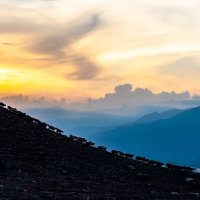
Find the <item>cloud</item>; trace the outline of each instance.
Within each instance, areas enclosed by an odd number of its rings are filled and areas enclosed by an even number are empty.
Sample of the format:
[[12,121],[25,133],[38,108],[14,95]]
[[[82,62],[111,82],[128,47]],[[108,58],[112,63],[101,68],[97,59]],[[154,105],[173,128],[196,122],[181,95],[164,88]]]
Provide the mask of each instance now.
[[85,56],[78,55],[74,55],[72,61],[76,66],[76,72],[70,74],[70,75],[73,79],[84,80],[92,79],[97,76],[100,71],[100,66],[99,66],[95,63],[89,60],[89,58]]
[[[84,52],[81,50],[77,52],[74,47],[78,41],[94,31],[102,25],[102,22],[100,13],[86,12],[74,20],[68,19],[59,20],[54,18],[50,21],[49,17],[39,11],[35,13],[32,10],[24,9],[16,5],[16,10],[14,5],[7,4],[5,1],[0,1],[0,5],[3,2],[3,12],[0,12],[0,34],[6,34],[6,38],[18,34],[24,39],[18,41],[15,39],[10,42],[1,41],[0,45],[14,45],[14,43],[19,44],[18,47],[22,51],[28,51],[36,54],[31,58],[22,59],[28,64],[32,63],[33,67],[54,67],[58,68],[62,64],[62,71],[65,64],[67,70],[64,70],[62,74],[68,79],[81,80],[95,79],[101,70],[99,64],[91,57],[87,51]],[[69,73],[67,68],[74,67],[74,73]],[[32,0],[31,2],[23,0],[18,2],[25,2],[29,3],[34,2],[41,2]],[[14,60],[13,56],[9,54],[9,61]],[[13,1],[11,3],[15,3],[18,1]],[[10,41],[10,38],[6,39]],[[17,60],[19,60],[18,56]]]
[[157,110],[165,110],[173,108],[186,108],[195,106],[200,105],[200,99],[198,95],[191,97],[190,93],[186,91],[181,93],[171,92],[163,92],[156,94],[150,90],[146,88],[137,88],[133,89],[132,85],[127,83],[128,84],[119,85],[114,88],[114,92],[105,94],[103,97],[96,99],[89,99],[89,100],[73,102],[68,99],[62,98],[59,100],[50,100],[43,97],[36,98],[34,99],[28,96],[19,95],[9,96],[0,99],[0,101],[4,102],[7,104],[20,109],[41,108],[59,107],[70,110],[81,112],[88,112],[107,113],[117,115],[137,115],[146,114]]
[[20,94],[18,95],[14,95],[2,97],[1,96],[0,100],[8,105],[22,109],[29,109],[35,107],[39,108],[54,107],[56,106],[63,107],[67,106],[67,102],[66,99],[62,98],[59,100],[51,100],[44,98],[46,97],[31,98],[31,97]]
[[39,4],[37,3],[49,2],[53,2],[57,0],[8,0],[10,1],[4,0],[0,0],[0,3],[11,4],[17,5],[15,4],[19,5],[18,6],[22,4],[31,4],[36,3]]
[[[32,1],[34,1],[34,2],[48,2],[48,1],[55,1],[55,0],[20,0],[21,2],[27,2],[28,3]],[[16,1],[16,0],[15,0]],[[17,1],[18,1],[18,0]]]
[[54,62],[59,63],[59,62],[67,64],[68,63],[75,65],[76,71],[70,74],[72,79],[77,79],[81,80],[92,79],[97,75],[100,70],[100,66],[93,61],[87,56],[82,53],[75,53],[72,49],[74,44],[79,40],[87,35],[93,31],[101,25],[100,14],[94,14],[88,18],[80,17],[79,19],[69,23],[63,27],[58,27],[56,31],[52,30],[50,34],[46,34],[42,37],[33,42],[35,43],[31,45],[27,48],[31,51],[38,54],[44,54],[50,56]]
[[160,72],[163,73],[178,77],[185,78],[190,77],[190,78],[194,77],[198,78],[200,74],[200,56],[195,56],[191,57],[184,57],[180,59],[178,59],[172,62],[165,65],[160,66],[159,69]]
[[[37,41],[33,41],[37,43],[30,46],[29,49],[34,52],[36,53],[40,53],[49,55],[57,57],[62,57],[65,55],[64,50],[64,48],[70,48],[72,44],[76,42],[78,40],[97,28],[101,23],[100,22],[100,18],[99,14],[96,14],[91,16],[87,19],[82,18],[84,17],[80,17],[79,19],[67,24],[63,27],[60,28],[59,26],[55,29],[57,30],[52,30],[50,34],[46,34],[41,38]],[[67,51],[66,54],[68,53]]]
[[30,39],[30,34],[32,35],[37,34],[35,33],[40,34],[49,30],[52,29],[52,25],[48,22],[48,18],[46,17],[42,17],[40,13],[34,12],[27,9],[23,9],[18,7],[13,6],[1,5],[1,2],[0,4],[0,34],[5,34],[14,35],[19,34],[23,36],[29,36],[29,41]]
[[34,35],[35,33],[40,34],[45,32],[49,32],[51,30],[55,30],[53,24],[55,24],[55,21],[60,21],[56,18],[54,18],[50,17],[47,13],[52,9],[53,2],[57,2],[54,0],[10,0],[8,1],[4,0],[0,0],[0,34],[2,34],[6,33],[11,35],[20,34],[23,36],[29,36],[29,40],[31,40],[30,35],[28,34]]
[[163,92],[156,94],[146,88],[136,88],[132,91],[132,85],[130,84],[125,84],[123,85],[119,85],[115,87],[115,92],[113,93],[109,93],[105,94],[105,96],[98,99],[94,99],[89,101],[87,104],[91,106],[91,108],[101,110],[123,108],[129,107],[130,108],[145,105],[165,106],[169,106],[176,107],[176,106],[181,104],[182,101],[185,101],[190,99],[190,93],[186,91],[186,92],[181,93],[171,92]]
[[0,100],[8,105],[15,107],[21,108],[23,107],[27,107],[31,104],[29,103],[32,103],[31,99],[27,96],[25,96],[20,94],[18,95],[14,95],[2,97]]
[[191,9],[187,9],[189,8],[184,6],[178,5],[179,6],[175,5],[171,4],[172,5],[167,5],[163,4],[165,5],[159,5],[151,7],[152,13],[152,15],[156,17],[156,19],[161,21],[163,23],[168,26],[171,26],[176,29],[188,28],[189,27],[192,25],[194,25],[196,20],[194,19],[194,15],[198,13],[195,12],[194,14],[194,8],[191,12]]
[[10,46],[15,45],[17,44],[8,42],[3,42],[1,43],[0,44],[1,45],[12,45]]
[[35,33],[37,31],[41,28],[43,28],[40,25],[18,17],[19,18],[12,19],[0,20],[0,33],[14,34],[18,33],[22,34],[27,33],[25,34],[29,33],[29,34],[33,33],[33,29]]
[[114,88],[115,92],[119,94],[125,94],[130,93],[132,89],[132,85],[130,84],[126,84],[122,85],[119,85]]

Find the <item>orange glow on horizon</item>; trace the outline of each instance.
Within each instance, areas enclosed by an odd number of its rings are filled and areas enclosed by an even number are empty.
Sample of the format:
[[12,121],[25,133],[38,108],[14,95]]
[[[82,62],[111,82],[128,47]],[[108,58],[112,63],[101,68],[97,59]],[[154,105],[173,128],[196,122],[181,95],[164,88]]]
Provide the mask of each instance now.
[[166,2],[159,2],[154,0],[144,1],[129,0],[117,2],[113,0],[109,1],[103,0],[99,2],[89,0],[83,1],[77,0],[73,3],[63,0],[49,2],[43,1],[35,1],[31,3],[27,1],[12,1],[0,0],[0,7],[0,96],[18,94],[24,94],[30,96],[45,96],[49,98],[68,98],[72,99],[83,98],[97,98],[102,96],[106,93],[113,92],[113,88],[117,85],[130,82],[134,88],[138,87],[149,88],[154,92],[171,91],[181,92],[187,90],[196,94],[200,93],[199,83],[200,67],[200,42],[199,38],[200,30],[200,22],[194,19],[199,19],[200,15],[198,8],[200,2],[184,0],[180,3],[170,0]]

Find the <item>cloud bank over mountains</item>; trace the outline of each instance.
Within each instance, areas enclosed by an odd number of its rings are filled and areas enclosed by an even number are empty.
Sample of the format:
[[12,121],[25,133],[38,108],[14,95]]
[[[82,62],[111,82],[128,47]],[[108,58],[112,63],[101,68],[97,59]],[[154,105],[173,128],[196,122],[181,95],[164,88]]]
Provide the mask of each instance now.
[[190,98],[190,93],[187,91],[186,91],[182,93],[170,92],[163,92],[156,94],[155,94],[150,90],[146,88],[137,88],[133,90],[131,89],[133,89],[131,84],[126,84],[122,85],[119,85],[114,88],[115,93],[108,93],[102,98],[93,101],[112,101],[122,103],[129,103],[135,105],[140,104],[144,104],[154,102],[161,102],[178,101],[185,100]]
[[112,92],[106,94],[102,97],[97,99],[89,99],[73,101],[64,98],[55,100],[51,100],[44,97],[36,98],[34,99],[28,96],[18,95],[9,96],[0,98],[0,101],[5,102],[5,103],[25,112],[43,121],[61,128],[64,132],[86,137],[89,137],[94,134],[111,128],[112,127],[122,124],[132,123],[134,121],[147,114],[154,113],[157,117],[158,113],[170,110],[173,108],[185,109],[200,105],[200,95],[191,96],[189,92],[175,93],[177,92],[163,92],[156,94],[146,88],[134,88],[131,84],[127,83],[126,84],[118,85],[114,88]]
[[156,94],[154,93],[150,90],[146,88],[135,88],[134,90],[131,84],[125,84],[123,85],[119,85],[114,88],[114,92],[105,94],[105,96],[98,99],[90,99],[87,104],[88,107],[99,110],[128,108],[141,106],[148,105],[165,106],[169,106],[176,107],[181,105],[183,101],[187,101],[191,100],[191,96],[189,92],[187,91],[181,93],[171,92],[163,92]]
[[96,99],[88,99],[81,101],[72,102],[65,98],[58,100],[49,100],[43,97],[35,99],[29,98],[31,97],[21,95],[2,97],[0,100],[14,106],[25,109],[30,108],[40,108],[57,107],[61,107],[65,109],[79,111],[86,111],[84,112],[92,111],[107,112],[116,114],[130,112],[135,109],[140,107],[144,107],[146,108],[151,106],[156,107],[167,108],[171,108],[175,107],[180,108],[185,108],[200,105],[200,99],[198,95],[193,96],[187,91],[181,93],[171,92],[163,92],[156,94],[150,90],[146,88],[134,88],[131,84],[127,84],[119,85],[114,88],[114,92],[108,93],[103,97]]

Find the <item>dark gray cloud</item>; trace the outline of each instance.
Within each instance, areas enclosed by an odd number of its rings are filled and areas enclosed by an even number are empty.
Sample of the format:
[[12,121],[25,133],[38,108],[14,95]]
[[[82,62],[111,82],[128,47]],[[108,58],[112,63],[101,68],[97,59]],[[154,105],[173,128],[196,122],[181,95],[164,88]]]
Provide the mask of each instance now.
[[74,63],[76,67],[76,71],[70,75],[73,79],[84,80],[93,79],[100,71],[100,67],[95,63],[91,61],[90,60],[89,58],[83,55],[74,55],[72,62]]
[[130,84],[126,84],[122,85],[119,85],[114,88],[115,92],[119,94],[125,94],[130,93],[132,89],[132,85]]
[[68,49],[73,43],[85,36],[96,28],[101,24],[100,19],[100,15],[96,14],[89,17],[91,18],[85,19],[81,17],[77,20],[68,24],[67,24],[63,27],[56,27],[56,29],[52,30],[50,34],[46,34],[41,38],[37,41],[33,41],[36,42],[36,43],[29,47],[30,50],[37,53],[41,53],[53,56],[63,56],[66,54],[62,51],[66,48]]
[[78,79],[82,80],[95,78],[99,71],[100,71],[100,67],[98,65],[82,52],[77,53],[73,52],[72,48],[75,43],[82,38],[93,31],[101,25],[100,14],[95,14],[89,17],[81,17],[73,22],[67,24],[63,27],[59,28],[59,25],[56,30],[52,30],[50,34],[45,34],[43,37],[36,41],[33,42],[35,43],[27,48],[34,53],[43,54],[50,56],[57,63],[61,62],[62,63],[70,63],[76,66],[76,71],[70,75],[72,79]]
[[191,78],[192,77],[196,77],[198,78],[200,74],[200,56],[195,56],[191,57],[184,57],[180,59],[174,61],[165,65],[163,65],[159,67],[159,71],[162,73],[169,74],[178,77],[182,77],[187,78],[187,77]]

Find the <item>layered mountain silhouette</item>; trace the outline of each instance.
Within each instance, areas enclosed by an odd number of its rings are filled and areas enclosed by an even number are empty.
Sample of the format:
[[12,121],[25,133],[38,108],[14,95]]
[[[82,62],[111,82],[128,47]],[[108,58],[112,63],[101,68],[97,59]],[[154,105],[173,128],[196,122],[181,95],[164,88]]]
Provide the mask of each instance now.
[[167,119],[171,118],[179,114],[185,110],[176,109],[172,109],[164,112],[160,112],[162,113],[155,112],[145,115],[134,122],[133,122],[132,126],[134,124],[141,124],[150,123],[158,120]]
[[[52,116],[52,112],[56,111],[55,112],[57,116],[50,120],[48,120],[49,122],[57,125],[62,128],[65,132],[68,132],[75,135],[83,136],[89,139],[93,139],[93,137],[97,134],[101,132],[105,132],[113,129],[119,126],[125,125],[142,124],[151,122],[162,119],[167,119],[172,117],[182,112],[183,110],[176,109],[172,109],[164,112],[153,112],[137,119],[139,117],[129,116],[119,116],[111,115],[100,113],[84,113],[64,112],[60,115],[63,116],[63,119],[59,118],[59,108],[55,109],[46,109],[46,111],[42,109],[43,113],[37,109],[32,110],[32,112],[29,109],[29,112],[34,114],[34,115],[39,116],[45,119],[45,115],[47,117]],[[137,120],[133,121],[135,117]]]
[[83,138],[63,135],[61,130],[16,110],[1,103],[0,106],[0,199],[5,200],[59,200],[115,200],[132,200],[179,199],[187,200],[200,198],[200,175],[193,172],[193,168],[175,166],[171,164],[163,165],[163,163],[146,159],[142,157],[134,157],[130,154],[126,154],[116,151],[108,152],[105,147],[94,147],[93,143],[89,142]]
[[[71,133],[76,135],[77,134],[81,136],[84,136],[88,138],[93,140],[96,136],[96,134],[98,139],[98,134],[102,132],[107,132],[111,130],[116,129],[119,125],[121,123],[122,125],[119,126],[122,126],[124,126],[138,124],[143,124],[148,123],[159,120],[164,119],[168,119],[177,115],[184,111],[185,110],[176,109],[172,109],[164,112],[153,112],[149,114],[145,115],[134,121],[128,123],[126,122],[125,124],[124,120],[122,120],[120,121],[120,117],[117,121],[115,118],[115,123],[109,126],[84,126],[72,128],[67,130],[67,132]],[[103,120],[108,120],[106,117],[102,116],[105,119]],[[64,122],[65,126],[66,126],[67,122]],[[129,121],[130,121],[130,119],[126,120]],[[117,123],[118,123],[118,125],[114,124]],[[100,121],[99,119],[98,121]]]
[[[200,107],[196,107],[185,111],[175,110],[176,116],[166,119],[156,120],[151,117],[146,117],[141,120],[140,119],[140,123],[135,123],[123,126],[121,126],[111,130],[97,134],[94,140],[101,144],[107,145],[110,148],[116,148],[124,151],[133,152],[147,156],[151,158],[161,160],[167,162],[174,162],[178,164],[181,164],[200,167],[200,153],[199,149],[200,133]],[[158,115],[155,116],[159,119]],[[175,112],[169,111],[173,113]]]
[[84,137],[89,137],[99,132],[106,131],[120,124],[124,124],[130,121],[132,121],[137,118],[129,115],[125,116],[121,116],[107,113],[99,112],[80,112],[66,109],[58,107],[53,107],[51,108],[38,108],[26,109],[25,111],[31,115],[32,115],[46,121],[47,122],[51,124],[53,124],[61,128],[66,132]]

